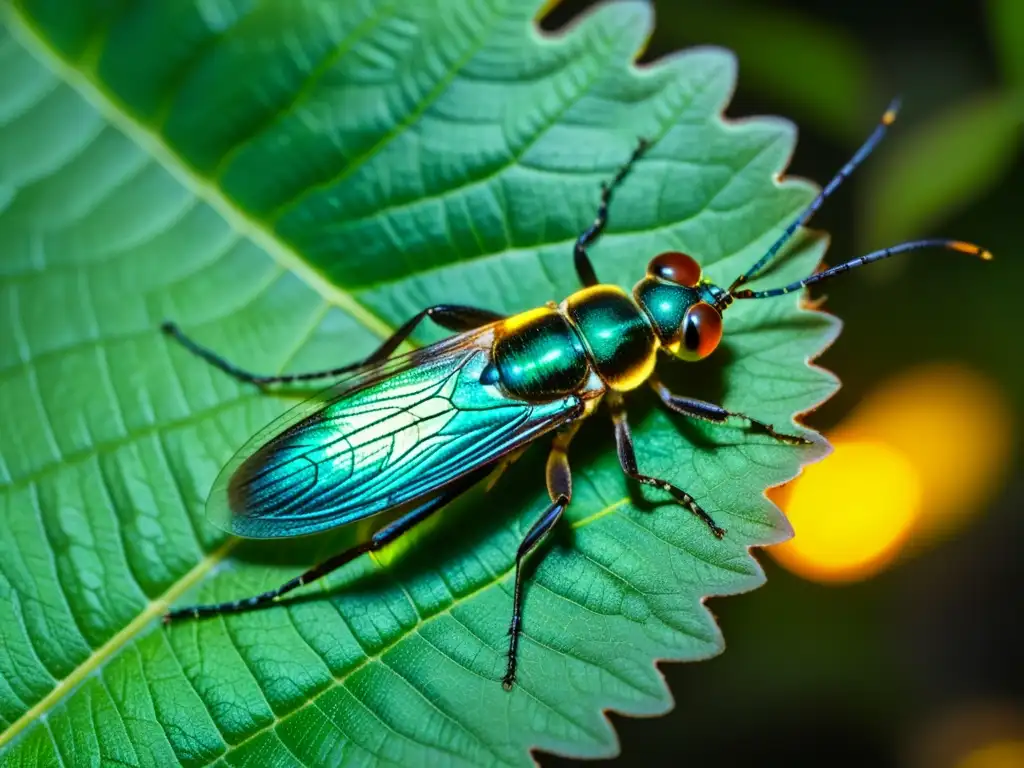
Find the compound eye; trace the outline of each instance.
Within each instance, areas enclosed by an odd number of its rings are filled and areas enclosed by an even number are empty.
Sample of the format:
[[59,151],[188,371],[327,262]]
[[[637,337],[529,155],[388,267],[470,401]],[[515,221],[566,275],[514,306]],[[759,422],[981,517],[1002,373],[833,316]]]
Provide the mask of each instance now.
[[721,315],[716,308],[704,302],[698,302],[689,309],[684,318],[682,329],[682,338],[677,354],[680,358],[690,361],[700,360],[711,354],[717,347],[721,341],[723,328]]
[[651,276],[686,287],[696,287],[701,280],[701,269],[698,263],[691,257],[681,252],[671,251],[660,254],[649,263],[648,272]]

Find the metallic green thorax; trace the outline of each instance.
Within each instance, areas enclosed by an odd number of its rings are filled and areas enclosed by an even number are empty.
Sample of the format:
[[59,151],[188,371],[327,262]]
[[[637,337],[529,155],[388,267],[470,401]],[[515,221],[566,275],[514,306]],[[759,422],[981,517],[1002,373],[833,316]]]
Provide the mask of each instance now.
[[653,363],[657,345],[653,328],[636,303],[624,292],[612,286],[604,285],[578,291],[564,302],[564,310],[586,346],[592,366],[601,379],[614,389],[627,390],[638,384],[637,377],[646,378]]
[[541,308],[515,316],[504,323],[494,344],[493,359],[502,387],[508,394],[533,401],[540,401],[577,391],[585,382],[589,372],[588,360],[581,339],[563,315],[553,309]]
[[612,286],[604,285],[581,290],[566,299],[558,309],[548,308],[535,309],[510,318],[499,327],[493,350],[494,371],[485,374],[485,380],[495,379],[508,394],[532,401],[542,401],[579,390],[593,372],[611,389],[627,390],[636,386],[650,374],[658,344],[654,330],[639,306],[622,290]]

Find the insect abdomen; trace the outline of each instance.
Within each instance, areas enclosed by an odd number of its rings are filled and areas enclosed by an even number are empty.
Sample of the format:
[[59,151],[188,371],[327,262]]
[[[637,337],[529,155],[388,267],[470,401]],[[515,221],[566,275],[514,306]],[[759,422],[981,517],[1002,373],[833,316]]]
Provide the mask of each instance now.
[[586,352],[578,335],[565,317],[554,309],[540,308],[522,313],[506,320],[499,328],[493,348],[493,361],[503,388],[508,394],[529,400],[542,401],[580,391],[591,372]]
[[636,303],[619,287],[608,285],[598,285],[574,293],[563,302],[562,308],[582,339],[594,369],[603,381],[613,390],[626,391],[636,388],[649,377],[655,365],[658,343],[653,328]]

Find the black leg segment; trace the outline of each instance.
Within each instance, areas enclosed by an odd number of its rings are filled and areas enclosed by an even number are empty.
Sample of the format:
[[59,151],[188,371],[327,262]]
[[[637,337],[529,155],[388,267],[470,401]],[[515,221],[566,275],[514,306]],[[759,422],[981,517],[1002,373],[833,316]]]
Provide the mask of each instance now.
[[623,401],[621,397],[613,393],[608,396],[608,401],[612,414],[615,431],[618,455],[623,472],[629,477],[643,484],[657,488],[670,494],[675,501],[685,507],[693,514],[706,524],[714,536],[720,539],[724,537],[726,531],[717,525],[708,513],[704,511],[688,493],[666,481],[639,473],[633,443]]
[[324,561],[275,589],[245,599],[215,604],[193,606],[171,611],[163,617],[165,623],[181,619],[190,619],[245,612],[273,603],[280,597],[304,585],[324,577],[363,554],[381,549],[445,506],[482,479],[494,468],[489,465],[465,476],[443,492],[411,510],[375,533],[370,539]]
[[741,413],[729,411],[717,405],[697,399],[673,394],[655,377],[651,377],[648,381],[664,404],[673,411],[689,417],[720,424],[724,423],[730,418],[745,420],[751,427],[764,433],[781,442],[792,445],[812,445],[813,441],[800,436],[777,432],[772,425],[759,421]]
[[405,323],[376,350],[363,360],[333,369],[298,374],[270,375],[257,374],[246,371],[188,337],[173,322],[164,322],[161,327],[162,331],[173,338],[191,352],[219,369],[244,382],[262,385],[290,383],[335,377],[385,359],[390,356],[424,319],[429,318],[445,329],[461,332],[471,330],[500,319],[505,316],[486,310],[460,305],[438,305],[422,310]]
[[599,282],[590,259],[586,252],[586,248],[599,236],[606,226],[608,218],[608,207],[614,190],[622,181],[628,173],[635,162],[641,157],[650,144],[644,139],[640,139],[637,146],[629,159],[619,170],[610,182],[602,183],[602,191],[597,215],[593,224],[578,237],[574,249],[574,265],[581,283],[586,287],[595,285]]
[[548,458],[546,476],[551,504],[529,530],[520,545],[516,557],[513,605],[513,613],[509,629],[509,642],[506,673],[502,682],[504,688],[510,691],[516,679],[518,646],[522,622],[523,577],[522,566],[523,562],[545,538],[558,522],[571,498],[571,475],[567,457],[568,446],[578,427],[578,422],[557,435]]

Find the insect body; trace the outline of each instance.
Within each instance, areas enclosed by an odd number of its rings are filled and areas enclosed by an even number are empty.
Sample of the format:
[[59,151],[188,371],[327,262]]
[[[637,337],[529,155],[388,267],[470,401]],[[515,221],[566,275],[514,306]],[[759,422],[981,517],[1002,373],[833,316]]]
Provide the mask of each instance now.
[[[733,417],[788,444],[809,444],[805,437],[780,433],[770,425],[700,400],[674,394],[656,378],[655,365],[660,352],[693,362],[711,355],[723,336],[722,314],[735,300],[764,298],[784,294],[900,252],[936,246],[990,258],[989,252],[968,243],[939,239],[913,241],[866,255],[780,288],[754,292],[740,287],[758,273],[880,139],[895,116],[895,103],[863,147],[752,268],[724,290],[702,277],[698,262],[683,253],[667,252],[655,257],[631,294],[598,281],[585,249],[604,229],[612,192],[646,148],[644,141],[603,191],[595,223],[576,240],[574,265],[584,287],[561,302],[508,317],[468,306],[440,305],[420,311],[362,363],[300,375],[260,376],[245,372],[186,337],[171,323],[163,329],[199,356],[240,379],[261,385],[337,377],[340,381],[269,425],[238,452],[216,480],[207,507],[208,516],[223,529],[246,538],[271,538],[309,534],[396,509],[400,515],[365,542],[339,554],[269,592],[234,602],[183,608],[166,615],[167,620],[240,612],[264,605],[370,551],[384,547],[482,479],[504,458],[545,435],[554,435],[545,473],[551,503],[527,532],[517,552],[505,688],[511,687],[516,677],[517,647],[522,620],[522,562],[555,526],[570,501],[572,489],[567,450],[578,425],[604,400],[610,408],[621,467],[629,478],[667,493],[720,538],[726,533],[686,490],[639,471],[624,404],[624,394],[648,383],[667,407],[688,417],[721,423]],[[417,325],[428,317],[457,335],[397,358],[390,356]]]

